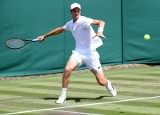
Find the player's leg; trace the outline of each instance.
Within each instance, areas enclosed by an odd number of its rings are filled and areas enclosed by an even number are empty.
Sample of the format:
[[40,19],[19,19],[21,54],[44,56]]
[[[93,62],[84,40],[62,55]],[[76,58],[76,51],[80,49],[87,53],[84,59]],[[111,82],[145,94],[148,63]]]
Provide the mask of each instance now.
[[80,57],[77,53],[73,52],[73,53],[70,58],[66,65],[63,75],[62,82],[62,90],[61,95],[57,101],[55,102],[59,104],[60,104],[65,102],[66,98],[68,85],[70,80],[70,76],[71,72],[81,64],[82,64],[82,61]]
[[66,98],[68,85],[70,80],[70,75],[73,69],[74,70],[78,65],[78,63],[74,58],[70,58],[66,65],[63,75],[62,80],[62,87],[61,96],[59,96],[59,98],[56,102],[57,104],[61,104],[65,102]]
[[108,78],[104,77],[103,71],[99,71],[95,70],[92,68],[90,69],[91,71],[95,76],[98,84],[102,86],[105,86],[107,83],[107,79]]
[[96,59],[89,59],[85,60],[85,64],[89,67],[92,73],[94,74],[99,85],[104,86],[106,87],[112,96],[116,96],[117,92],[115,88],[113,87],[112,86],[111,82],[108,80],[107,79],[104,75],[102,68],[100,63],[99,58],[94,58]]
[[70,80],[70,75],[73,70],[78,67],[78,63],[77,60],[71,57],[67,63],[67,64],[64,70],[62,81],[63,81],[62,84],[62,88],[67,88]]
[[103,71],[99,71],[92,69],[91,68],[91,72],[95,75],[97,81],[101,86],[105,86],[108,90],[112,96],[116,96],[117,94],[117,92],[115,88],[114,88],[109,80],[107,80],[103,73]]

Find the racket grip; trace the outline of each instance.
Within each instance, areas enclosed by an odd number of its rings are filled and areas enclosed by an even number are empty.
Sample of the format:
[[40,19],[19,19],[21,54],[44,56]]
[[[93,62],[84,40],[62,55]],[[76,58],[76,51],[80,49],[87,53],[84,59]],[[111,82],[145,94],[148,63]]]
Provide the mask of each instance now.
[[35,42],[39,42],[41,40],[38,38],[34,39],[31,41]]

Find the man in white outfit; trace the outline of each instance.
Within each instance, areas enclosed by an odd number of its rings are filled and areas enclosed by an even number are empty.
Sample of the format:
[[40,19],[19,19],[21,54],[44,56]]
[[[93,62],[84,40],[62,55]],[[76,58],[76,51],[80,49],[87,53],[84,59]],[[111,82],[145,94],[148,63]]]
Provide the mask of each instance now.
[[[86,65],[95,76],[97,81],[101,86],[105,86],[108,90],[112,96],[116,96],[117,94],[116,88],[112,87],[111,83],[104,75],[101,64],[99,58],[100,57],[98,51],[97,53],[96,48],[100,47],[103,43],[100,37],[105,38],[105,37],[103,34],[103,30],[105,25],[104,21],[100,20],[97,20],[93,19],[83,16],[79,15],[81,14],[81,8],[80,4],[76,3],[72,3],[74,4],[71,4],[70,11],[71,14],[73,19],[66,23],[63,27],[59,27],[55,29],[48,33],[38,37],[41,40],[39,41],[43,41],[46,37],[54,35],[59,34],[67,30],[67,31],[71,31],[72,34],[75,40],[76,44],[75,48],[72,52],[72,54],[66,65],[63,75],[62,84],[62,90],[61,94],[56,102],[56,103],[61,104],[65,102],[66,101],[68,84],[69,84],[70,76],[71,72],[76,68],[83,64],[87,64]],[[98,29],[97,33],[95,33],[91,25],[98,25]]]

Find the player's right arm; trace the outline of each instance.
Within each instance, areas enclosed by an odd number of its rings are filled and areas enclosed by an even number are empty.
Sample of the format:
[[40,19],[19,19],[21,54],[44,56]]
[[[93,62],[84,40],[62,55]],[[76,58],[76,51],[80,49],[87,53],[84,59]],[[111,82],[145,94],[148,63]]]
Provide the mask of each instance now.
[[99,26],[98,31],[94,37],[93,38],[97,36],[104,38],[107,38],[103,35],[103,31],[105,24],[105,22],[101,20],[92,20],[94,21],[90,24],[97,25]]
[[65,30],[64,31],[63,27],[59,27],[49,32],[48,33],[38,37],[40,40],[41,41],[43,41],[45,38],[50,36],[59,34],[64,32]]

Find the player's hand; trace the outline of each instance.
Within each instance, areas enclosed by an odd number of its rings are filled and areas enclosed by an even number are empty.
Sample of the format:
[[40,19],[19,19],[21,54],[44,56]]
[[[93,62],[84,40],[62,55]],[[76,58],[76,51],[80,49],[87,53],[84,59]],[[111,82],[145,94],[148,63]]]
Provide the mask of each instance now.
[[102,32],[97,32],[95,36],[91,38],[99,37],[104,38],[106,38],[103,34]]
[[45,37],[42,35],[43,36],[39,36],[38,38],[41,42],[44,41]]

